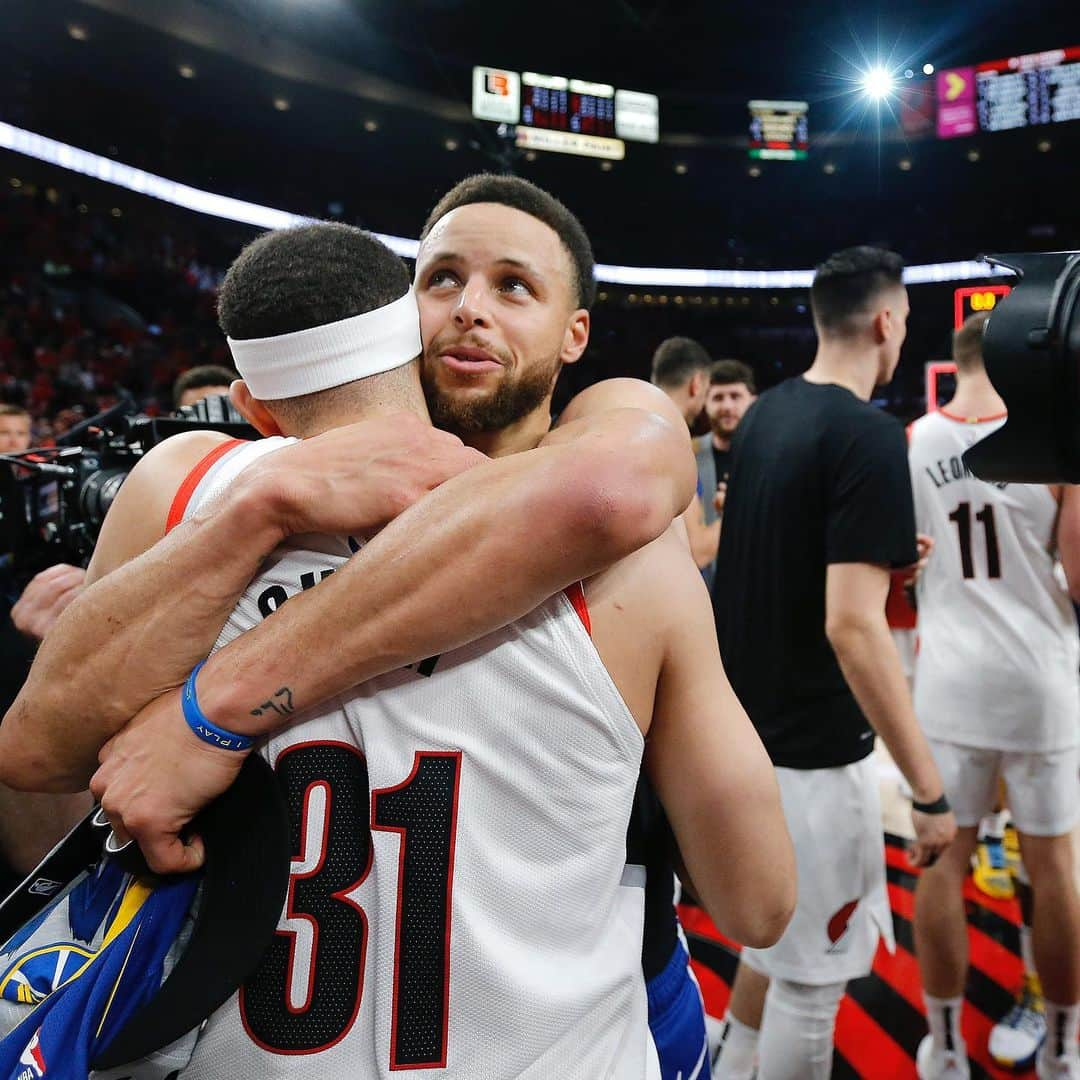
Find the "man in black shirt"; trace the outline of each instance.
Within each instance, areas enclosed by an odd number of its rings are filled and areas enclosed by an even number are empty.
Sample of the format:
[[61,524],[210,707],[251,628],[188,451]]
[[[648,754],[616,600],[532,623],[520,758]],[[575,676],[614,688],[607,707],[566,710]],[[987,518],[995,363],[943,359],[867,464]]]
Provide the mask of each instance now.
[[722,655],[731,680],[777,767],[786,816],[797,851],[799,899],[795,916],[781,940],[770,949],[743,951],[714,1078],[751,1077],[756,1051],[762,1080],[829,1077],[835,1014],[847,980],[869,973],[880,932],[892,944],[876,777],[869,758],[877,731],[915,793],[913,862],[930,864],[951,840],[956,828],[932,756],[918,725],[884,612],[890,569],[916,562],[914,513],[903,431],[895,420],[867,404],[875,385],[891,380],[904,338],[909,307],[899,255],[865,246],[837,253],[818,269],[811,294],[819,347],[810,371],[763,394],[743,420],[733,441],[730,482],[717,566],[714,603]]

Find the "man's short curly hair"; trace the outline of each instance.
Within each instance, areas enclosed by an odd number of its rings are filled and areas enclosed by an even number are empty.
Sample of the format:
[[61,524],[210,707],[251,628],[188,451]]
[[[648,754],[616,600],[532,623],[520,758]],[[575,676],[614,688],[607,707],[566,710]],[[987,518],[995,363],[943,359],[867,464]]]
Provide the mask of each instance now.
[[531,182],[516,176],[483,173],[471,176],[461,181],[442,197],[428,216],[420,236],[422,242],[437,222],[456,208],[477,203],[496,203],[522,211],[549,226],[558,236],[571,261],[574,271],[577,306],[589,310],[595,300],[594,256],[589,239],[580,221],[561,201]]
[[340,223],[320,222],[268,232],[247,245],[230,266],[218,295],[218,323],[225,334],[236,340],[276,336],[332,323],[383,307],[409,292],[410,277],[406,264],[380,241],[358,228]]

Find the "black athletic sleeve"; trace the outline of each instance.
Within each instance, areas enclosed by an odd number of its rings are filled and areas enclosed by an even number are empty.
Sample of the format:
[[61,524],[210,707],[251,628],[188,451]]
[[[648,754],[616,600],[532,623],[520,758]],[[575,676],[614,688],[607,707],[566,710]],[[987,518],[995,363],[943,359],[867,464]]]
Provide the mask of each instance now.
[[872,418],[874,422],[859,425],[859,431],[838,443],[833,467],[829,471],[826,499],[826,563],[872,563],[898,567],[916,562],[915,525],[912,491],[903,428],[890,417],[880,415]]

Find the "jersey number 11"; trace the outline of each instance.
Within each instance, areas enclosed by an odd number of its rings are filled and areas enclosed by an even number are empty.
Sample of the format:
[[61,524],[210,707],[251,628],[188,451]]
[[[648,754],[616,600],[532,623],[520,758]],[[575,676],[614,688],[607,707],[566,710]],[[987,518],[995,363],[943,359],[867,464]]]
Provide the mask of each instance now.
[[[960,503],[954,512],[948,518],[956,524],[960,547],[962,572],[964,579],[972,579],[976,576],[972,551],[972,523],[971,504],[965,501]],[[983,509],[974,515],[975,519],[983,525],[985,535],[987,566],[987,578],[998,579],[1001,575],[1000,559],[993,504],[986,504]]]

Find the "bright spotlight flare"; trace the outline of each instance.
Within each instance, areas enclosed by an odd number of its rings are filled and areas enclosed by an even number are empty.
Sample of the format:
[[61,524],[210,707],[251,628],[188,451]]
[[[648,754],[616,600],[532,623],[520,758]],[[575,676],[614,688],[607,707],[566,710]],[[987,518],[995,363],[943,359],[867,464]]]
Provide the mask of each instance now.
[[895,87],[895,80],[893,74],[880,65],[872,68],[865,72],[861,80],[861,87],[867,96],[876,101],[882,101],[890,95]]

